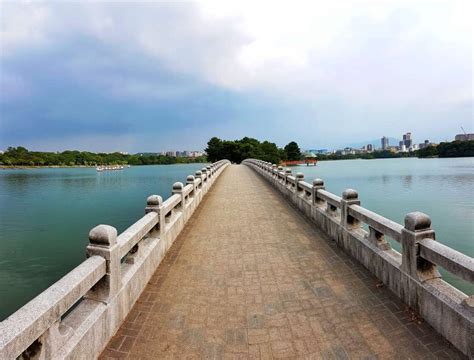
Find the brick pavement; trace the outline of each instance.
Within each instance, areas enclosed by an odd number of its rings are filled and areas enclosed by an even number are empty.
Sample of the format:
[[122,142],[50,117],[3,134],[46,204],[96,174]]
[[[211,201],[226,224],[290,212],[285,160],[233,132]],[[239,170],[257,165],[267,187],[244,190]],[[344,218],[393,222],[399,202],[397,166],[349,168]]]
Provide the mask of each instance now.
[[318,232],[268,184],[250,169],[243,165],[231,165],[219,178],[172,247],[118,332],[101,355],[101,359],[116,358],[164,359],[168,358],[261,359],[283,358],[370,359],[408,359],[463,358],[460,354],[428,325],[414,314],[373,276]]

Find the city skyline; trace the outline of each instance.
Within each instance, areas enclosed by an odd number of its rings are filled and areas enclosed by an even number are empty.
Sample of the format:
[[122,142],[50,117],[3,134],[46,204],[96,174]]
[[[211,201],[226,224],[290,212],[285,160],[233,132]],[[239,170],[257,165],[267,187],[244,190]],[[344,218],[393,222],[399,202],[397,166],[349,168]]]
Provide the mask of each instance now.
[[303,3],[297,7],[285,3],[273,4],[271,10],[264,4],[206,2],[191,3],[93,3],[1,2],[0,39],[0,148],[21,145],[35,150],[53,151],[76,149],[95,151],[151,151],[158,144],[161,149],[180,148],[202,149],[212,136],[233,140],[245,136],[269,140],[281,146],[296,139],[301,147],[341,147],[355,139],[370,140],[385,134],[399,134],[406,129],[437,142],[450,139],[463,127],[471,133],[473,103],[470,22],[471,2],[458,1],[430,4],[420,1],[374,2],[331,4],[322,1]]
[[[312,152],[323,150],[330,152],[334,152],[338,150],[349,149],[355,149],[359,150],[371,146],[372,150],[384,150],[383,145],[381,145],[381,139],[386,138],[387,140],[387,147],[396,147],[405,140],[400,141],[396,136],[383,136],[376,140],[370,140],[366,141],[357,140],[358,145],[347,143],[337,146],[320,147],[315,144],[308,146],[300,146],[301,150]],[[201,156],[205,150],[207,144],[207,140],[206,143],[202,148],[191,150],[179,147],[171,148],[159,148],[159,149],[132,151],[132,152],[115,149],[111,151],[105,151],[103,152],[111,153],[116,152],[124,154],[152,154],[167,155],[167,153],[183,153],[182,156],[188,156],[184,153],[197,153],[189,156],[194,157]],[[466,140],[472,140],[474,134],[470,133],[463,134],[457,133],[458,134],[439,142],[448,142],[458,140],[462,137],[466,137]],[[88,151],[93,151],[89,149],[70,148],[55,150],[44,150],[33,148],[27,148],[31,151],[44,151],[59,152],[67,150]],[[423,141],[419,140],[415,141],[416,138],[411,139],[413,144],[420,145],[429,141],[425,137]],[[260,141],[273,141],[270,139],[256,139]],[[402,139],[407,134],[413,135],[410,131],[402,135]],[[24,146],[20,144],[15,145],[11,145],[11,147]],[[287,144],[277,145],[278,147],[282,148]],[[8,148],[0,149],[1,153]],[[298,140],[294,139],[290,141],[296,141],[298,144]],[[433,142],[433,144],[437,144],[437,142]],[[232,140],[230,139],[222,139],[225,140]],[[353,139],[354,142],[357,139]]]

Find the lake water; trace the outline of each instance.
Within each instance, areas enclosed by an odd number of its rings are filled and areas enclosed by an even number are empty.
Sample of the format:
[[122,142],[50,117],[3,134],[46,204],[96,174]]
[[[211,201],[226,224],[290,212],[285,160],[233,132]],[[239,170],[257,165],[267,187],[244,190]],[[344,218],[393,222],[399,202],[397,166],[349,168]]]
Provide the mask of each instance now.
[[[147,195],[158,194],[168,198],[174,181],[185,181],[186,176],[201,168],[203,164],[130,167],[122,171],[99,173],[90,168],[56,169],[0,170],[0,320],[9,315],[84,260],[89,230],[99,223],[109,224],[121,231],[143,216]],[[315,176],[324,179],[328,190],[339,195],[347,188],[357,189],[363,206],[402,224],[406,213],[417,210],[430,214],[438,241],[474,257],[474,158],[454,159],[392,159],[331,161],[321,162],[315,167],[300,167],[292,169],[304,172],[309,183]],[[474,293],[474,286],[462,282],[448,274],[442,274],[445,279],[469,294]]]
[[56,281],[85,259],[85,250],[88,243],[88,231],[98,224],[108,224],[116,227],[120,233],[143,215],[147,196],[154,194],[160,195],[165,199],[171,195],[172,184],[177,181],[185,182],[187,176],[202,168],[205,164],[182,164],[174,165],[140,166],[128,168],[121,171],[113,171],[98,173],[94,168],[75,168],[12,170],[0,170],[0,320],[6,317]]

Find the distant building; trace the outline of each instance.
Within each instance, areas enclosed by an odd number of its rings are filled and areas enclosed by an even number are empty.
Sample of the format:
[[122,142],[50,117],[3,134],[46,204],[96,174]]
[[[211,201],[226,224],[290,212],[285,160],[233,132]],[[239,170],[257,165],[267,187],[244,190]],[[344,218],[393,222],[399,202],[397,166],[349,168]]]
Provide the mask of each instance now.
[[326,154],[330,151],[327,149],[309,149],[308,152],[309,152],[316,155],[319,154]]
[[403,143],[407,149],[411,148],[413,145],[413,141],[411,137],[411,132],[407,132],[407,133],[403,135]]
[[389,139],[387,137],[383,136],[381,139],[382,150],[387,150],[389,146]]
[[467,134],[459,134],[455,136],[455,141],[473,141],[474,139],[474,133],[469,133]]
[[176,157],[176,151],[167,151],[166,154],[166,156],[172,157]]
[[431,145],[432,145],[429,140],[425,140],[424,143],[420,143],[419,145],[419,149],[422,149],[427,147]]
[[366,147],[367,152],[373,152],[373,146],[372,144],[368,144]]

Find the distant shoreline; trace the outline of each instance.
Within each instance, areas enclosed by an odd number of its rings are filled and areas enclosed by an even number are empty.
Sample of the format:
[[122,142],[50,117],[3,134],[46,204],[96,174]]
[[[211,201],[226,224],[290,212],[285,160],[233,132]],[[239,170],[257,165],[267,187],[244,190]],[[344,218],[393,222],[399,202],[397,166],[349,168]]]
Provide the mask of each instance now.
[[97,166],[81,165],[76,165],[72,166],[64,165],[46,165],[42,166],[38,165],[31,166],[33,165],[0,165],[0,169],[33,169],[38,168],[36,169],[45,168],[94,168]]
[[[58,168],[95,168],[103,165],[47,165],[42,166],[34,165],[36,166],[29,165],[13,166],[4,165],[0,165],[0,170],[22,170],[35,169]],[[150,166],[157,165],[176,165],[199,164],[207,164],[205,163],[197,162],[183,163],[161,164],[151,164],[129,165],[132,167]],[[123,166],[128,166],[127,164]]]

